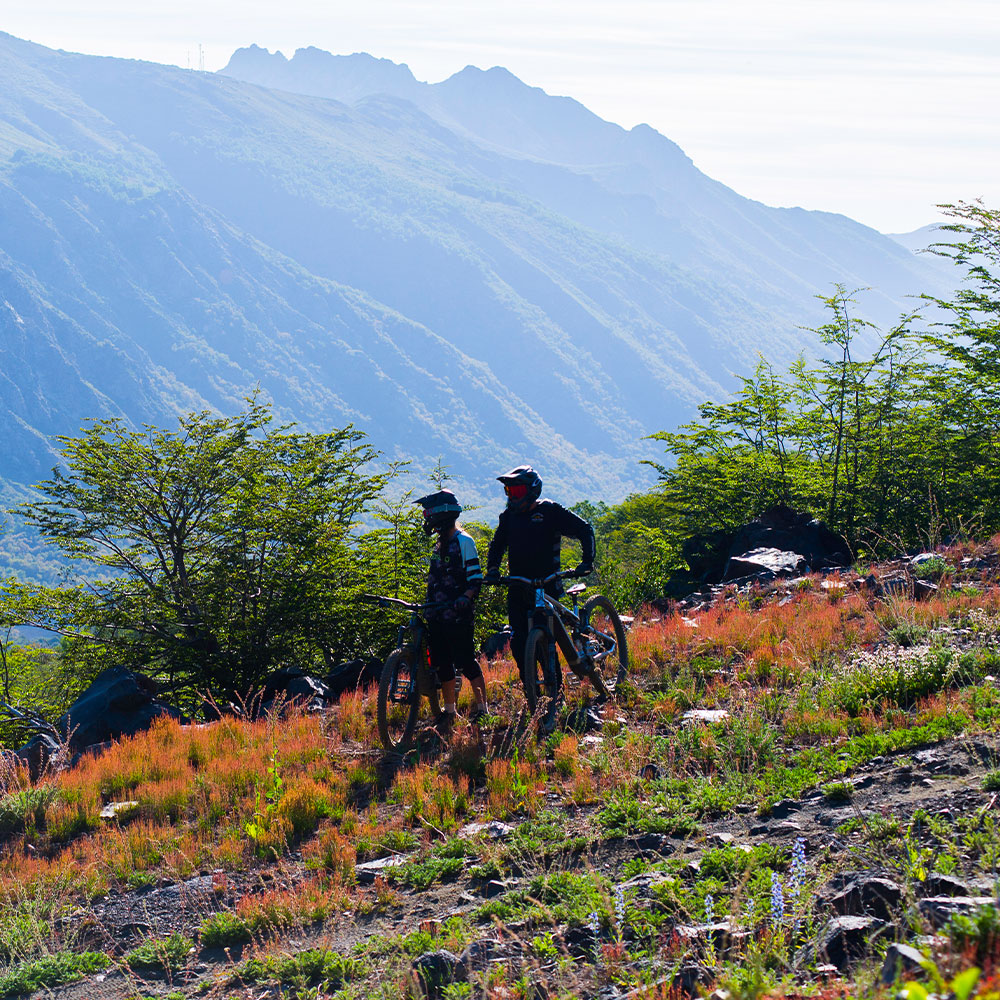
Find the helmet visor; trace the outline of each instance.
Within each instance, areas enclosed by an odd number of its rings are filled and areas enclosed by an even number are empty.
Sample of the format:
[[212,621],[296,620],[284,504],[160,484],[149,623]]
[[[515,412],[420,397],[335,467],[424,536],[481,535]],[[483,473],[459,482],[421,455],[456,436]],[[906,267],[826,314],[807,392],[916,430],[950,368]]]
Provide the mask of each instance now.
[[504,490],[506,495],[515,501],[524,499],[528,492],[528,485],[521,483],[515,483],[513,484],[504,484]]

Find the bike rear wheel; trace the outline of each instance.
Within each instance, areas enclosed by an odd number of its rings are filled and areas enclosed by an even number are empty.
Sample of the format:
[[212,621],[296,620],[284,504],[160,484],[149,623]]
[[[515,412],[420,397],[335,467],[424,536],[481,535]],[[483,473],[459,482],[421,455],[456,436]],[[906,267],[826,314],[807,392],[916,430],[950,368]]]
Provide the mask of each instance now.
[[377,701],[377,720],[380,739],[386,751],[392,753],[403,754],[411,748],[418,721],[422,713],[426,710],[428,720],[435,718],[440,710],[436,690],[426,692],[426,702],[421,695],[417,659],[414,649],[398,648],[389,655],[382,670]]
[[600,685],[595,684],[599,690],[609,684],[615,687],[625,678],[628,668],[628,655],[625,629],[611,600],[602,595],[595,595],[586,602],[580,612],[580,619],[584,626],[593,630],[593,638],[606,650],[610,648],[612,638],[615,646],[614,652],[610,652],[595,667],[603,678]]
[[553,676],[547,680],[546,665],[549,657],[550,647],[549,637],[543,629],[537,628],[530,631],[526,642],[524,662],[523,683],[528,708],[534,715],[540,697],[547,695],[554,699],[558,696],[562,681],[561,669],[557,655],[553,657],[552,671]]

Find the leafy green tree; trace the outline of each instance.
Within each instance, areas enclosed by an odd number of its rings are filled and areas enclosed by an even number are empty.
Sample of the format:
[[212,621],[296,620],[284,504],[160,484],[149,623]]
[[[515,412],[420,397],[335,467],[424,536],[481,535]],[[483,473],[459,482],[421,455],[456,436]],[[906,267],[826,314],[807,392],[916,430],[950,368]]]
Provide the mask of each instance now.
[[369,471],[377,454],[361,433],[349,427],[327,433],[305,433],[274,425],[270,409],[253,398],[237,417],[219,417],[203,411],[182,417],[176,430],[132,429],[115,419],[96,422],[80,436],[60,438],[65,467],[37,487],[42,498],[19,507],[19,513],[70,558],[101,569],[102,579],[75,586],[36,589],[9,581],[4,591],[8,619],[53,630],[71,638],[75,654],[84,660],[94,655],[147,668],[161,677],[168,689],[243,693],[270,670],[282,664],[308,664],[323,651],[333,657],[353,645],[352,611],[367,574],[354,543],[358,518],[383,489],[390,474]]
[[938,459],[933,468],[935,475],[935,494],[942,518],[951,521],[962,518],[984,530],[996,530],[1000,523],[996,513],[1000,492],[1000,211],[975,202],[941,206],[953,221],[941,228],[954,238],[933,245],[931,249],[965,271],[963,286],[949,299],[929,298],[945,315],[923,338],[942,361],[930,366],[925,400],[934,410],[937,447],[929,455]]

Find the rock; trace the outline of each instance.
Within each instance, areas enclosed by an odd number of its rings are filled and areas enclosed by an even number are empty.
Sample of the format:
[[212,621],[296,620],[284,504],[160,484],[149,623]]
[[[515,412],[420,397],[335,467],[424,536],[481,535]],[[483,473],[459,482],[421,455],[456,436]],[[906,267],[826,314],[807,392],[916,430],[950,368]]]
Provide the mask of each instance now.
[[913,583],[913,595],[915,600],[925,600],[935,595],[939,590],[939,586],[931,581],[919,579],[915,579]]
[[481,646],[481,651],[488,659],[492,659],[501,656],[508,650],[511,638],[511,630],[509,625],[504,627],[501,631],[495,632],[485,638]]
[[334,665],[324,679],[328,692],[328,697],[336,701],[347,691],[353,691],[378,682],[380,678],[383,665],[382,661],[374,658],[343,661]]
[[297,668],[286,668],[272,673],[264,680],[262,689],[256,693],[250,701],[251,717],[260,718],[272,711],[294,705],[308,711],[322,711],[332,698],[330,688],[322,681]]
[[501,840],[507,838],[515,832],[515,828],[511,825],[497,820],[491,820],[486,822],[473,822],[466,825],[458,831],[458,837],[466,839],[470,839],[481,836],[491,840]]
[[671,995],[671,991],[678,991],[683,994],[692,997],[698,997],[702,992],[701,987],[711,982],[712,976],[708,969],[698,963],[688,962],[682,965],[673,976],[672,980],[664,981],[662,991],[658,989],[655,993],[649,993],[644,990],[636,995],[649,996],[664,996]]
[[732,950],[740,950],[742,944],[752,937],[752,932],[746,929],[740,929],[727,919],[715,922],[697,925],[679,925],[674,928],[674,932],[677,937],[693,944],[710,944],[716,953],[723,955]]
[[499,942],[489,939],[484,939],[470,943],[459,957],[459,964],[463,971],[466,980],[472,972],[484,972],[492,965],[504,960],[506,956],[506,950]]
[[26,763],[32,783],[38,781],[49,767],[68,766],[68,759],[62,765],[58,763],[64,755],[62,745],[55,737],[42,732],[34,737],[17,751],[15,756]]
[[765,574],[771,576],[789,576],[806,570],[808,566],[807,560],[796,552],[786,551],[771,547],[760,547],[730,557],[723,579],[729,580],[752,575]]
[[919,883],[920,895],[926,897],[942,896],[961,897],[969,897],[971,888],[963,881],[951,875],[931,871],[923,882]]
[[415,959],[412,965],[412,973],[418,987],[428,1000],[436,1000],[442,996],[446,987],[456,982],[463,982],[467,979],[466,971],[458,956],[449,951],[443,949],[433,952],[427,952]]
[[643,833],[635,836],[634,841],[637,852],[641,854],[658,854],[663,852],[669,846],[669,838],[662,834],[656,833]]
[[909,560],[911,566],[918,567],[926,563],[942,558],[933,552],[929,552],[925,551],[914,556]]
[[80,751],[93,745],[112,741],[144,731],[157,719],[167,716],[183,721],[180,712],[155,698],[156,684],[152,679],[121,666],[115,666],[102,671],[88,688],[57,723],[56,728],[67,740],[71,750]]
[[892,575],[880,578],[877,592],[880,596],[888,594],[893,595],[908,596],[911,594],[912,586],[911,579],[907,576]]
[[769,831],[771,835],[782,836],[788,836],[801,833],[802,827],[799,822],[792,820],[786,820],[772,825]]
[[919,912],[936,928],[943,926],[953,917],[957,915],[971,916],[978,910],[983,907],[995,905],[995,900],[993,896],[934,896],[921,899],[918,904]]
[[729,712],[725,710],[691,709],[683,713],[682,718],[683,723],[701,722],[707,724],[720,723],[729,718]]
[[786,798],[777,802],[771,807],[769,815],[774,819],[786,819],[791,813],[799,811],[802,807],[801,801]]
[[828,962],[842,972],[868,954],[870,941],[891,926],[885,921],[873,916],[838,916],[829,921],[814,941],[804,946],[796,955],[794,964],[800,968],[822,961]]
[[107,820],[113,820],[118,819],[120,814],[128,814],[138,808],[139,802],[135,800],[108,803],[99,813],[100,819]]
[[563,940],[569,954],[575,958],[583,958],[593,961],[600,943],[600,936],[589,926],[579,925],[565,929],[563,936]]
[[650,763],[646,763],[640,771],[640,778],[644,781],[653,781],[658,780],[661,776],[661,772],[657,765]]
[[833,892],[820,894],[819,905],[828,907],[838,914],[850,916],[870,916],[890,921],[901,905],[903,894],[901,886],[891,879],[879,873],[844,873],[826,886]]
[[727,832],[718,831],[707,834],[706,841],[714,846],[723,847],[733,843],[734,839],[734,835]]
[[505,893],[508,888],[508,884],[504,881],[493,879],[484,884],[480,890],[480,894],[482,898],[489,899],[499,896]]
[[888,947],[880,975],[880,980],[883,985],[890,986],[902,979],[922,970],[921,962],[925,959],[922,953],[910,945],[899,943],[892,943]]
[[362,885],[373,884],[378,876],[384,874],[387,869],[403,864],[413,856],[411,853],[407,855],[392,855],[366,862],[360,863],[355,866],[355,875],[358,883]]

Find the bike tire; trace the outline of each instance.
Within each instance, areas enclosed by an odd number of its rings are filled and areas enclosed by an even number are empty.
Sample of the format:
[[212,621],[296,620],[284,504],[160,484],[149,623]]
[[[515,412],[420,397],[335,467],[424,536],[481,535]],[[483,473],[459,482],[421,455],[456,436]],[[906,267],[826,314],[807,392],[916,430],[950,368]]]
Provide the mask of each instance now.
[[[624,680],[628,670],[628,654],[625,630],[617,611],[610,599],[602,595],[594,595],[583,606],[580,613],[580,619],[583,624],[603,633],[613,633],[616,645],[616,653],[603,661],[604,669],[598,691],[602,686],[607,692],[607,682],[611,681],[615,688]],[[595,664],[595,671],[599,672]]]
[[[436,689],[422,697],[419,684],[412,683],[417,666],[413,650],[406,648],[398,648],[391,653],[384,664],[380,680],[377,702],[377,720],[379,736],[385,750],[389,753],[404,754],[411,748],[422,705],[426,696],[430,718],[436,717],[439,712],[439,704]],[[402,703],[390,699],[393,688],[404,682],[410,689],[409,701]]]
[[536,711],[540,695],[545,694],[553,698],[557,698],[562,682],[561,668],[557,653],[554,664],[555,678],[555,691],[547,690],[545,682],[545,666],[549,650],[549,638],[543,629],[537,628],[529,632],[525,647],[524,668],[522,680],[528,709],[533,715]]

